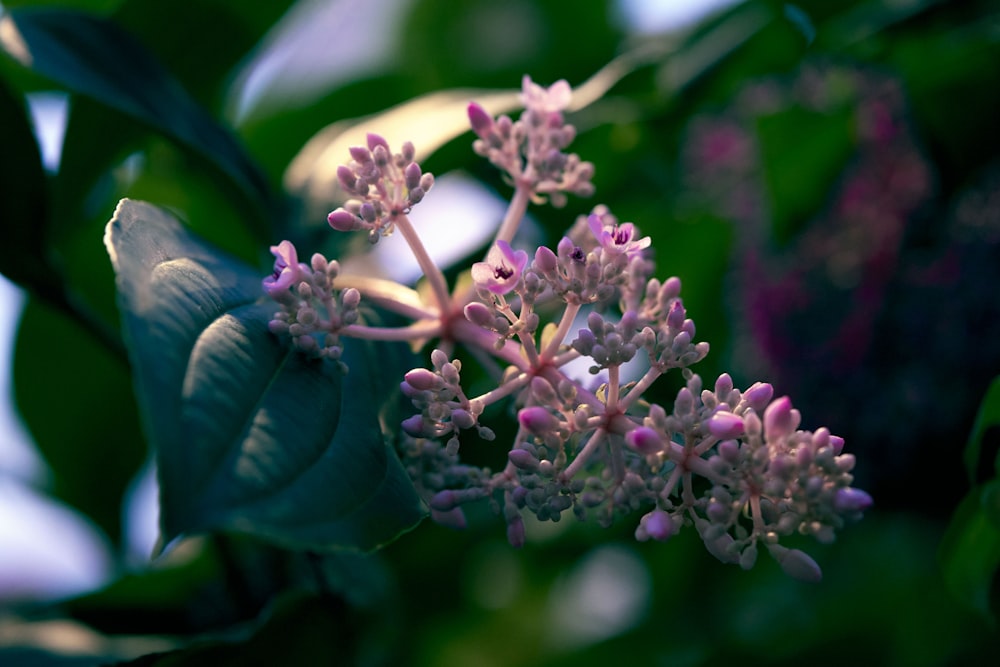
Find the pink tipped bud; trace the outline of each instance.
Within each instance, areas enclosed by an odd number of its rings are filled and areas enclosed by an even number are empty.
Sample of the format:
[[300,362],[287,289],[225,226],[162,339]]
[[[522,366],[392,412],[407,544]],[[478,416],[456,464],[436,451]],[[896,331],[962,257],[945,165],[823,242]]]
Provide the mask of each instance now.
[[471,302],[464,307],[464,313],[467,320],[474,324],[483,328],[492,329],[496,317],[492,309],[480,302]]
[[440,512],[449,512],[455,509],[461,501],[458,495],[454,490],[444,490],[435,494],[431,499],[429,503],[430,509]]
[[511,450],[508,455],[510,462],[517,467],[523,470],[530,471],[534,471],[538,469],[539,465],[539,460],[527,450],[517,448]]
[[537,248],[534,259],[534,266],[543,273],[547,273],[555,271],[558,265],[558,260],[555,254],[547,246],[541,246]]
[[381,136],[375,133],[368,133],[366,137],[367,143],[369,150],[374,151],[377,146],[381,146],[387,151],[389,151],[389,147],[387,141]]
[[518,418],[521,425],[527,430],[533,434],[538,435],[543,435],[553,432],[558,428],[560,423],[558,419],[546,409],[540,406],[533,406],[522,409],[518,414]]
[[833,504],[835,510],[839,513],[843,513],[864,511],[873,505],[873,500],[869,494],[861,490],[848,487],[839,489],[834,495]]
[[416,162],[412,162],[404,169],[404,176],[406,187],[411,190],[419,187],[422,174],[420,166]]
[[404,376],[405,381],[417,390],[439,390],[443,385],[443,380],[439,375],[427,369],[422,368],[419,368],[408,371]]
[[830,438],[830,444],[832,448],[835,455],[840,455],[843,449],[844,443],[845,442],[843,438],[839,436],[831,435]]
[[681,302],[678,300],[673,303],[667,316],[667,323],[670,328],[675,329],[682,329],[686,316],[686,312]]
[[739,416],[727,411],[719,411],[712,415],[707,422],[708,429],[711,434],[721,439],[729,439],[736,438],[742,435],[744,431],[744,422]]
[[[643,516],[640,521],[640,525],[646,537],[662,542],[666,541],[674,534],[676,526],[670,516],[664,511],[658,509],[650,512]],[[637,531],[637,537],[639,537],[639,531]]]
[[361,227],[361,222],[359,218],[353,214],[343,209],[338,209],[328,214],[328,222],[332,228],[338,231],[346,232],[355,231]]
[[641,454],[646,455],[654,454],[663,450],[663,441],[659,434],[654,429],[644,426],[640,426],[628,432],[625,437],[626,444],[633,449]]
[[461,429],[467,429],[471,428],[476,424],[476,420],[474,416],[464,409],[459,408],[452,411],[451,418],[451,423]]
[[517,516],[507,524],[507,538],[509,543],[516,548],[520,548],[524,546],[526,537],[524,523],[520,516]]
[[810,556],[798,549],[789,549],[776,544],[768,546],[769,551],[787,575],[798,580],[811,583],[817,583],[822,580],[822,572],[818,565]]
[[442,511],[431,509],[430,515],[432,520],[436,523],[445,527],[457,530],[464,530],[467,526],[467,522],[463,511],[460,507],[456,507],[448,511]]
[[789,398],[785,396],[771,402],[764,411],[763,420],[765,436],[769,439],[778,439],[792,434],[798,426],[800,418],[798,411],[793,409]]
[[475,102],[471,102],[468,106],[467,111],[471,126],[474,132],[481,138],[485,139],[493,127],[494,122],[492,117],[486,112],[484,108]]
[[754,410],[759,413],[767,406],[773,396],[774,391],[771,384],[758,382],[751,386],[742,396]]
[[426,435],[424,421],[422,415],[417,414],[406,419],[401,422],[401,427],[405,433],[413,437],[422,437]]
[[349,152],[352,158],[357,162],[363,164],[374,161],[373,160],[370,150],[360,146],[354,146],[349,148]]

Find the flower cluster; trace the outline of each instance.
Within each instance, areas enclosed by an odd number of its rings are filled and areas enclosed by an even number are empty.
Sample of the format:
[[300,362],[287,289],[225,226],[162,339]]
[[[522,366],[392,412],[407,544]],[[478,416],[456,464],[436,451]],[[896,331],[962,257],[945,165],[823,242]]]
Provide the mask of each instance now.
[[[564,153],[575,132],[562,118],[572,92],[564,81],[544,89],[525,78],[522,96],[526,109],[518,120],[491,117],[476,103],[467,109],[476,138],[474,148],[513,178],[515,195],[485,259],[471,266],[472,289],[456,286],[452,294],[440,269],[430,259],[405,214],[434,181],[415,164],[412,144],[392,158],[384,140],[369,134],[368,148],[351,149],[351,162],[340,171],[341,185],[356,198],[328,216],[332,228],[341,231],[365,230],[376,237],[399,227],[432,287],[430,304],[404,285],[389,290],[383,281],[337,275],[336,263],[314,256],[311,267],[299,263],[288,241],[275,248],[275,274],[264,281],[265,290],[281,305],[271,329],[290,334],[298,347],[309,350],[314,337],[343,335],[422,343],[435,338],[443,342],[430,355],[430,366],[406,372],[400,389],[417,411],[401,423],[401,458],[436,522],[453,527],[465,526],[464,504],[486,500],[504,519],[511,545],[525,543],[525,517],[557,522],[567,514],[607,526],[622,516],[641,510],[636,539],[665,541],[686,526],[694,528],[710,553],[722,561],[750,569],[763,546],[789,575],[808,581],[820,578],[819,567],[806,553],[781,545],[780,539],[797,532],[827,543],[843,525],[859,518],[872,499],[851,486],[854,458],[827,429],[800,430],[800,416],[787,397],[774,398],[772,386],[760,382],[740,391],[724,373],[709,390],[690,368],[709,353],[683,305],[679,278],[655,279],[650,239],[600,205],[578,219],[554,248],[516,249],[511,243],[529,200],[565,204],[565,192],[589,195],[592,166]],[[482,419],[493,404],[513,405],[517,427],[504,464],[497,471],[463,463],[460,449],[497,436]],[[500,364],[495,386],[478,396],[463,388],[462,364],[451,352],[454,343]],[[389,330],[357,321],[360,298],[414,319],[411,326]],[[679,371],[687,382],[668,409],[643,397],[660,376]],[[580,359],[591,373],[581,378],[572,369]],[[626,366],[640,368],[636,379],[626,380]]]

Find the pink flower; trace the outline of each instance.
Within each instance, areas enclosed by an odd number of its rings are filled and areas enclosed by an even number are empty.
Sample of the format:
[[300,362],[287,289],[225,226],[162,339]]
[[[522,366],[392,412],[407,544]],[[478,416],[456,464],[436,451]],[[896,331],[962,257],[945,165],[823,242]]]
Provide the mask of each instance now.
[[570,103],[572,91],[570,86],[566,80],[560,80],[554,83],[547,89],[533,82],[529,76],[525,75],[522,81],[522,89],[521,100],[524,108],[541,113],[557,113],[567,108]]
[[605,224],[599,215],[591,214],[588,218],[588,224],[597,241],[604,249],[613,254],[626,254],[630,256],[635,255],[651,245],[650,236],[635,240],[638,231],[632,223],[614,224]]
[[296,249],[290,241],[284,240],[277,246],[271,246],[270,250],[275,257],[273,274],[263,279],[263,289],[272,297],[286,291],[300,280],[302,272],[302,267],[298,262]]
[[522,250],[514,251],[506,241],[499,240],[489,252],[485,262],[478,262],[472,265],[472,278],[476,285],[498,295],[502,295],[511,291],[516,285],[528,261],[528,254]]

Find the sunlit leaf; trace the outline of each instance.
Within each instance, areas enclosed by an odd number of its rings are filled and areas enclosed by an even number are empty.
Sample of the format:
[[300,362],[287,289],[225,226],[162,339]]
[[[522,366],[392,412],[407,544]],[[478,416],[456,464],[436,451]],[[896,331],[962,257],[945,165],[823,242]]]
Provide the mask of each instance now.
[[[310,139],[289,166],[284,179],[287,190],[302,195],[317,210],[331,208],[340,196],[337,168],[349,159],[349,147],[364,144],[367,133],[374,132],[385,138],[394,150],[398,150],[404,141],[413,140],[416,146],[418,160],[422,160],[446,143],[470,130],[466,107],[474,100],[493,115],[511,112],[521,106],[519,91],[494,91],[478,89],[463,89],[430,93],[365,118],[339,121],[326,127]],[[663,58],[663,48],[638,48],[614,60],[574,89],[572,101],[567,110],[571,112],[578,111],[594,103],[623,78],[639,67]]]
[[423,515],[423,505],[382,431],[379,415],[388,377],[398,377],[399,370],[386,365],[392,356],[361,343],[347,344],[344,359],[352,369],[346,377],[332,361],[308,359],[285,346],[266,329],[276,306],[261,298],[260,274],[195,238],[170,215],[146,203],[123,200],[108,226],[106,241],[115,269],[137,390],[151,440],[157,449],[161,489],[161,524],[164,542],[182,534],[224,529],[255,535],[299,549],[375,548],[414,525]]

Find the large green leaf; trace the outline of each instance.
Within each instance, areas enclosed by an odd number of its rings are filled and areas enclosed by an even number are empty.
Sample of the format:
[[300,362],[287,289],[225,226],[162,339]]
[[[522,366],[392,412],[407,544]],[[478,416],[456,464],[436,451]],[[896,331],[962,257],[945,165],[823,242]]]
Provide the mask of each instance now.
[[135,38],[111,21],[82,12],[50,8],[27,7],[8,11],[0,17],[0,47],[23,65],[71,90],[96,100],[152,127],[196,152],[220,169],[262,210],[269,210],[273,203],[268,186],[259,170],[232,135],[213,120],[190,96],[185,90]]
[[4,80],[0,77],[0,142],[4,149],[0,153],[0,219],[6,241],[0,245],[0,271],[11,280],[26,285],[38,285],[51,282],[53,277],[46,267],[44,246],[46,225],[48,217],[45,180],[39,152],[23,101],[8,88]]
[[378,547],[419,522],[425,509],[382,432],[379,412],[385,396],[384,378],[398,372],[386,366],[386,353],[356,341],[346,346],[345,359],[352,371],[345,376],[332,361],[308,359],[282,345],[266,328],[276,306],[261,297],[260,274],[198,240],[167,212],[144,203],[123,199],[107,228],[106,242],[117,276],[119,299],[139,397],[152,443],[157,447],[161,490],[161,526],[165,542],[185,533],[227,529],[259,536],[289,547],[313,550]]
[[1000,454],[996,455],[995,462],[981,462],[983,439],[989,429],[1000,426],[1000,377],[996,377],[991,383],[979,408],[973,428],[963,454],[963,459],[969,479],[972,484],[983,481],[981,476],[984,472],[988,474],[1000,475]]
[[54,495],[87,515],[116,542],[120,538],[122,500],[125,490],[146,457],[146,449],[125,359],[80,324],[50,303],[33,296],[26,303],[18,328],[13,364],[14,397],[20,414],[51,471],[51,490]]

